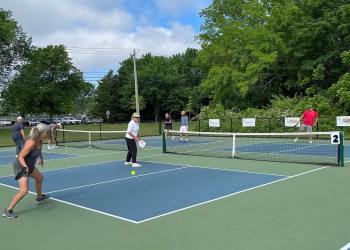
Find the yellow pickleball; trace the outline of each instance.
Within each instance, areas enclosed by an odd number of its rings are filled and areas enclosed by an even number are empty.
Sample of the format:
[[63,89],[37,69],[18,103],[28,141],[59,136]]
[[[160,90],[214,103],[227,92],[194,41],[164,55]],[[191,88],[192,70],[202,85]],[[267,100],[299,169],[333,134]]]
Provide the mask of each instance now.
[[130,173],[132,174],[130,175],[136,175],[136,171],[134,170],[133,169]]

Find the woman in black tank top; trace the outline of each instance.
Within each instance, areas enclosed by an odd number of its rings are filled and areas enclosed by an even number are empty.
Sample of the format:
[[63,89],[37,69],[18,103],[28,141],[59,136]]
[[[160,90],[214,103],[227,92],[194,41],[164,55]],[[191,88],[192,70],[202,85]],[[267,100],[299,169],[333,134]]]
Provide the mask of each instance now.
[[30,136],[28,140],[25,143],[24,147],[18,156],[16,160],[13,165],[15,174],[15,179],[18,181],[20,190],[18,192],[13,198],[9,205],[7,209],[4,209],[3,216],[9,218],[16,218],[17,216],[13,211],[13,209],[20,200],[28,193],[29,187],[29,177],[35,178],[35,187],[37,195],[36,202],[39,203],[45,200],[50,197],[48,195],[42,194],[42,187],[43,177],[39,171],[35,166],[39,157],[39,164],[43,165],[43,158],[41,149],[42,145],[42,140],[47,139],[48,135],[48,126],[44,124],[38,124],[37,126],[31,129]]

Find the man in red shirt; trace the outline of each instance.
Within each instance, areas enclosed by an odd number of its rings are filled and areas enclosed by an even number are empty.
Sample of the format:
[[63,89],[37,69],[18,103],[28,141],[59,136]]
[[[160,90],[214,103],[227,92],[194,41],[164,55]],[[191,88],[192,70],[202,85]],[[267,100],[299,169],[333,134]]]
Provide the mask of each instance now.
[[[312,132],[312,128],[317,124],[318,118],[318,113],[311,107],[309,107],[309,108],[305,110],[300,118],[300,123],[301,123],[300,127],[300,131],[304,131],[306,128],[306,132]],[[310,135],[310,138],[309,143],[312,143],[312,135]],[[298,137],[296,137],[295,140],[296,142],[298,139]]]

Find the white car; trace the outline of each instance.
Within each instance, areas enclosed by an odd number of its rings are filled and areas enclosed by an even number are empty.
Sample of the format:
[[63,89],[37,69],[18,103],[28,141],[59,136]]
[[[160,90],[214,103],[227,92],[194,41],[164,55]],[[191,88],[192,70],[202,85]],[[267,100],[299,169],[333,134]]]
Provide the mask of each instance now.
[[10,120],[0,120],[0,126],[10,126],[12,124]]
[[81,122],[82,121],[72,117],[68,117],[68,118],[70,122],[70,124],[80,124]]

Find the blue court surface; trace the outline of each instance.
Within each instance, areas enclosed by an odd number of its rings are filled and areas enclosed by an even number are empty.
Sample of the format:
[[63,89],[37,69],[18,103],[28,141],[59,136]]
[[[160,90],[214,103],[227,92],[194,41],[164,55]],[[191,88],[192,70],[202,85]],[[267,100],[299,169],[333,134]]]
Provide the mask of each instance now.
[[[2,151],[0,151],[0,165],[5,165],[12,164],[15,160],[16,159],[15,154],[15,148],[14,150]],[[44,161],[45,160],[50,160],[66,158],[78,157],[78,155],[72,154],[59,153],[47,152],[43,152]]]
[[[265,174],[197,167],[192,166],[150,162],[142,162],[143,167],[134,169],[138,174],[130,175],[132,168],[124,165],[124,161],[111,162],[43,172],[44,178],[44,192],[61,201],[131,222],[138,223],[153,219],[161,216],[237,193],[252,188],[286,178],[287,176]],[[18,185],[12,177],[1,177],[0,183],[16,187]],[[30,191],[34,192],[34,181],[31,181]]]

